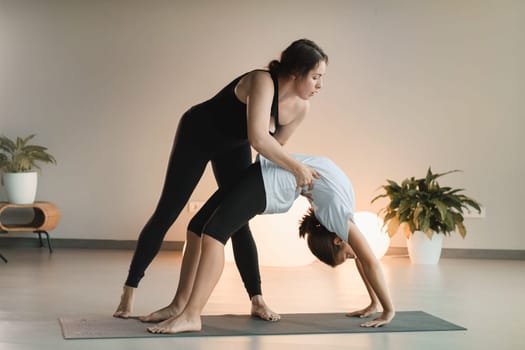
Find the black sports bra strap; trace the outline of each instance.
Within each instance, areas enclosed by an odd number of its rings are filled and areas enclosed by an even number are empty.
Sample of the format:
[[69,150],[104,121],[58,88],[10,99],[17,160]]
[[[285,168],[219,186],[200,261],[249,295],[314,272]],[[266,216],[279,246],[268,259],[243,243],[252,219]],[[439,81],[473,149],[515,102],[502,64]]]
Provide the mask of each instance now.
[[280,127],[279,120],[278,99],[278,79],[276,74],[271,74],[270,72],[274,85],[274,94],[271,109],[271,114],[275,119],[275,128],[276,130]]

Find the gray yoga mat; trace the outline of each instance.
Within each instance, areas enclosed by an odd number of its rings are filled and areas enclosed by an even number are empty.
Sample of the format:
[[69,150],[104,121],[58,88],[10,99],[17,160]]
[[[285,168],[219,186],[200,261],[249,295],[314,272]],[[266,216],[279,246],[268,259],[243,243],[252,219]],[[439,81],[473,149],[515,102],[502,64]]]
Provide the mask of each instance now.
[[384,327],[376,328],[366,328],[358,326],[366,320],[358,318],[350,318],[341,313],[322,313],[282,314],[280,322],[268,322],[246,315],[223,315],[203,316],[203,328],[201,332],[192,332],[163,335],[149,333],[145,328],[152,324],[143,323],[135,319],[120,319],[109,316],[71,317],[60,317],[59,322],[65,339],[125,338],[158,337],[198,337],[221,336],[248,336],[310,334],[358,333],[393,332],[450,331],[467,329],[421,311],[398,311],[393,321]]

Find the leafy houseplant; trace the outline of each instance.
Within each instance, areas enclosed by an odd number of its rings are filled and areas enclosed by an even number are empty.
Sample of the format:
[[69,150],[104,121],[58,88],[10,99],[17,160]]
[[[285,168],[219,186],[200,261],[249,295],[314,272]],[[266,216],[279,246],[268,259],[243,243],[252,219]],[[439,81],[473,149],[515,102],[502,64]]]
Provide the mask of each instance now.
[[35,168],[40,169],[36,163],[37,162],[51,163],[56,164],[55,158],[47,152],[47,148],[36,145],[27,145],[28,141],[34,138],[34,134],[23,139],[19,137],[14,141],[4,136],[0,136],[0,170],[7,173],[29,172]]
[[417,179],[413,177],[405,179],[399,184],[391,180],[387,180],[388,184],[383,186],[385,193],[374,198],[372,202],[387,196],[391,200],[386,207],[381,210],[384,215],[384,221],[390,236],[394,235],[403,223],[407,237],[412,232],[423,231],[431,240],[433,233],[449,234],[457,229],[463,238],[466,236],[466,229],[464,225],[464,210],[474,209],[481,213],[480,203],[461,193],[464,189],[454,189],[450,187],[441,187],[437,181],[439,177],[458,171],[456,170],[434,175],[429,167],[426,177]]
[[0,171],[3,173],[2,182],[6,189],[9,202],[16,204],[33,204],[36,193],[37,179],[37,174],[33,169],[39,169],[38,162],[56,164],[55,158],[47,152],[47,148],[42,146],[27,144],[36,135],[31,135],[25,138],[16,137],[16,140],[12,140],[5,136],[0,136]]

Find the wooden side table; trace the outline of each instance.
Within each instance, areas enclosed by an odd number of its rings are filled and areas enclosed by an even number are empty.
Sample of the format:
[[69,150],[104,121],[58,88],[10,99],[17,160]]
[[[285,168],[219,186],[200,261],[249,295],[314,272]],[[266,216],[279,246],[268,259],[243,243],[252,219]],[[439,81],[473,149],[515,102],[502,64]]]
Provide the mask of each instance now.
[[[56,228],[60,219],[60,211],[53,203],[47,202],[37,202],[25,205],[12,204],[5,202],[0,202],[0,232],[33,232],[39,235],[40,247],[43,247],[42,234],[46,235],[49,252],[53,252],[49,235],[47,231]],[[28,223],[22,223],[6,224],[2,223],[2,213],[7,210],[26,209],[33,209],[34,212],[34,216],[32,221]],[[7,259],[0,253],[0,258],[7,262]]]

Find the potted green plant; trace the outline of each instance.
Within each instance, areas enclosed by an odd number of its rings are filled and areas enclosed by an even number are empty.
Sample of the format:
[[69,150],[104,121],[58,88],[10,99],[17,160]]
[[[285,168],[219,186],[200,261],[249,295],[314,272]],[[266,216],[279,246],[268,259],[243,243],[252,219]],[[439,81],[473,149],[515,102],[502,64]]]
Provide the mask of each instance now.
[[[389,202],[379,213],[384,215],[384,222],[391,237],[401,229],[407,238],[407,247],[409,251],[410,258],[413,263],[425,263],[434,264],[438,262],[441,253],[442,237],[456,231],[464,238],[467,232],[464,222],[464,213],[474,209],[481,213],[480,204],[475,200],[461,193],[465,189],[456,189],[449,187],[441,187],[437,179],[445,175],[459,171],[455,170],[439,174],[434,174],[429,166],[426,177],[420,178],[411,177],[404,179],[400,184],[388,179],[386,185],[381,186],[384,192],[373,199],[372,203],[381,198],[388,197]],[[422,247],[415,247],[421,242]]]
[[40,169],[38,165],[39,162],[56,164],[55,158],[47,152],[47,148],[42,146],[29,144],[28,143],[36,135],[31,135],[25,138],[16,137],[16,140],[12,140],[5,136],[0,136],[0,170],[2,173],[2,183],[6,190],[9,203],[17,204],[33,204],[35,199],[37,186],[37,173],[34,169]]

